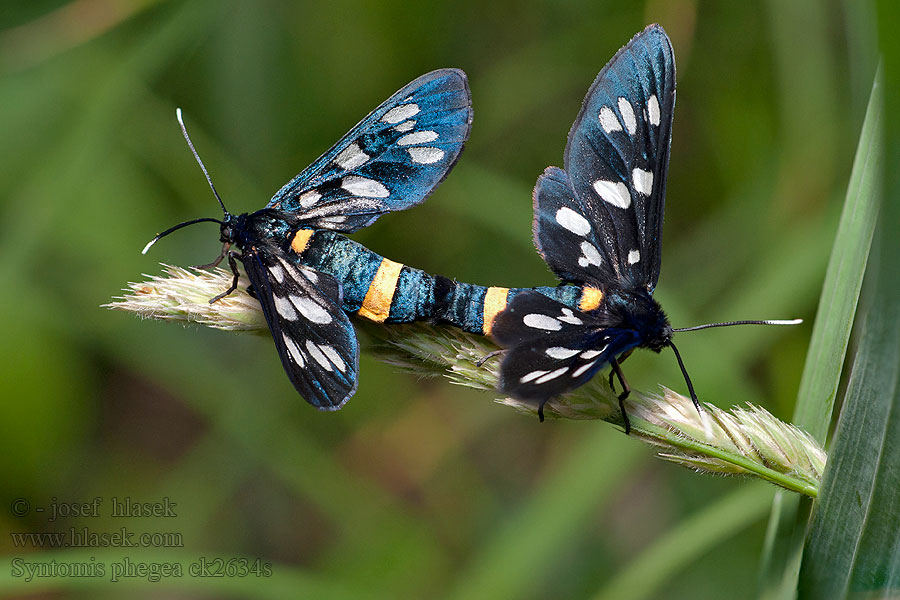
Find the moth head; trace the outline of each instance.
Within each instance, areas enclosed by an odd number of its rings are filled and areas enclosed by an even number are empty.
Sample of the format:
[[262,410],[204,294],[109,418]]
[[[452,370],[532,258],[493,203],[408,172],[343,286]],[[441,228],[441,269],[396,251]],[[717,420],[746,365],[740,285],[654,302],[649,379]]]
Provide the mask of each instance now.
[[[673,329],[666,319],[664,323],[653,332],[651,336],[646,339],[645,346],[656,353],[660,353],[662,349],[670,345],[674,333]],[[666,318],[663,313],[663,318]]]
[[220,225],[220,241],[224,244],[230,244],[235,243],[236,232],[241,229],[241,222],[245,219],[246,215],[234,215],[227,212]]

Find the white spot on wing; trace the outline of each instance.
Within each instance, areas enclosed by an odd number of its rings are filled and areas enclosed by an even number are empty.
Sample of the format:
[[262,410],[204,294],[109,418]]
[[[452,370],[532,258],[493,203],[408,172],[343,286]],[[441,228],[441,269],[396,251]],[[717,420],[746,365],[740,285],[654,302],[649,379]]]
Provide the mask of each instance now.
[[558,224],[564,228],[580,236],[586,236],[591,230],[590,223],[579,213],[568,207],[562,207],[556,213],[555,218]]
[[314,323],[325,324],[332,322],[332,317],[325,309],[312,299],[307,297],[293,296],[291,300],[296,309],[308,320]]
[[306,348],[312,358],[324,368],[329,371],[333,371],[331,363],[325,355],[314,342],[307,340],[306,344]]
[[339,224],[344,223],[347,219],[347,215],[332,215],[327,217],[322,218],[320,222],[323,222],[329,224]]
[[441,149],[433,147],[415,147],[407,150],[413,161],[419,164],[432,164],[441,160],[444,156],[445,152]]
[[648,119],[651,125],[658,126],[660,123],[660,106],[656,95],[654,94],[649,97],[647,104]]
[[281,266],[276,264],[268,268],[270,273],[278,283],[283,283],[285,276],[285,271]]
[[298,197],[298,202],[302,208],[308,208],[315,204],[321,197],[321,194],[315,190],[311,190],[304,193]]
[[652,191],[653,183],[653,173],[636,167],[632,172],[633,183],[635,190],[645,196],[649,196]]
[[571,373],[572,378],[576,378],[580,376],[596,364],[596,360],[583,365]]
[[318,283],[318,277],[314,270],[308,267],[302,265],[296,266],[290,264],[282,258],[279,258],[279,262],[286,272],[291,273],[298,271],[310,281],[314,284]]
[[[602,264],[602,257],[599,252],[593,244],[587,241],[583,241],[580,246],[583,256],[583,257],[579,258],[579,263],[582,267],[586,267],[592,264],[598,266]],[[582,258],[583,258],[586,264],[582,264]]]
[[536,379],[535,382],[537,384],[542,384],[553,379],[557,378],[565,373],[568,369],[568,367],[563,367],[561,368],[546,374]]
[[[601,348],[597,350],[590,350],[583,352],[578,357],[585,360],[590,360],[600,355],[606,351],[609,345],[608,343]],[[604,340],[609,338],[605,337],[604,336]]]
[[520,383],[527,383],[547,373],[547,370],[536,370],[527,374],[520,378]]
[[275,306],[277,311],[282,318],[289,321],[293,321],[297,319],[297,315],[292,304],[288,299],[277,296],[273,296]]
[[561,329],[562,325],[559,320],[546,315],[535,313],[524,315],[523,322],[526,326],[537,329],[542,329],[550,331],[557,331]]
[[552,347],[545,350],[545,354],[550,357],[556,359],[560,360],[564,360],[578,354],[579,350],[575,349],[571,349],[563,347]]
[[346,368],[346,364],[335,349],[329,345],[322,344],[319,347],[322,351],[330,360],[337,368],[339,371],[344,372]]
[[617,131],[621,131],[622,127],[618,119],[612,109],[607,106],[603,106],[599,113],[599,117],[600,125],[607,134]]
[[636,132],[636,120],[633,108],[630,102],[625,97],[618,97],[618,107],[623,119],[625,127],[630,136]]
[[419,113],[420,109],[418,105],[414,103],[409,103],[392,108],[383,116],[381,120],[386,123],[395,124],[400,122]]
[[624,183],[602,180],[598,180],[593,183],[593,187],[599,196],[608,203],[619,208],[626,209],[631,205],[631,198],[628,190]]
[[578,325],[582,324],[582,320],[574,315],[574,312],[569,308],[562,308],[562,316],[558,317],[559,320],[570,324]]
[[362,165],[370,158],[360,147],[356,142],[353,142],[337,155],[333,162],[345,170],[352,170]]
[[420,144],[430,142],[436,140],[439,136],[437,132],[429,130],[422,131],[419,131],[405,135],[397,140],[397,144],[401,146]]
[[634,264],[640,262],[640,254],[639,250],[636,249],[629,251],[627,259],[629,264]]
[[405,132],[409,131],[414,128],[417,122],[416,120],[407,120],[395,126],[394,130],[398,132]]
[[296,364],[301,367],[306,363],[302,352],[293,339],[292,339],[285,334],[283,334],[283,340],[289,354]]
[[377,181],[363,177],[353,175],[342,178],[341,187],[345,190],[356,196],[362,196],[380,198],[388,197],[390,194],[389,190],[381,183]]

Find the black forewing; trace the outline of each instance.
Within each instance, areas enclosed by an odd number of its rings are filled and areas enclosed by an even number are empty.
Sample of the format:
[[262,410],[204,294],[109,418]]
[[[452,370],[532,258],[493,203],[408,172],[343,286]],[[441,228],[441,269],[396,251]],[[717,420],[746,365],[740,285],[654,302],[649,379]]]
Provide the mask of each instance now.
[[370,224],[384,213],[408,208],[422,202],[446,176],[457,160],[469,135],[472,119],[471,98],[465,73],[457,69],[440,69],[421,76],[398,91],[355,126],[332,147],[277,192],[266,207],[297,213],[306,223],[316,228],[350,232]]
[[[675,69],[672,48],[663,29],[655,24],[636,36],[603,68],[589,90],[569,135],[564,158],[565,170],[550,167],[538,179],[534,193],[534,243],[553,271],[563,280],[601,288],[607,294],[611,287],[652,293],[659,276],[663,209],[675,91]],[[641,344],[641,333],[610,311],[606,300],[590,312],[581,312],[535,292],[517,295],[492,325],[492,337],[508,350],[501,365],[501,390],[519,398],[546,399],[569,391],[585,382],[613,358]]]
[[[580,208],[579,215],[589,222],[592,236],[599,244],[599,253],[613,264],[593,269],[594,280],[605,281],[614,270],[616,279],[625,287],[643,287],[652,293],[658,279],[660,267],[661,233],[672,121],[675,97],[675,64],[671,45],[663,29],[657,25],[651,25],[622,48],[601,71],[585,97],[582,108],[569,134],[564,162],[574,196],[568,200]],[[546,217],[536,225],[541,247],[553,247],[552,239],[563,227],[562,223],[548,221]],[[571,244],[559,251],[569,250],[568,256],[554,256],[554,261],[568,266],[562,272],[576,271],[580,255]]]
[[638,342],[636,331],[611,328],[595,314],[585,313],[571,308],[537,292],[526,292],[515,296],[509,306],[495,320],[492,327],[492,336],[500,345],[508,348],[501,365],[500,390],[515,397],[530,399],[546,399],[569,391],[583,384],[614,357],[636,346]]
[[321,410],[338,410],[356,391],[359,356],[358,341],[351,323],[341,307],[341,289],[339,283],[331,276],[304,266],[292,264],[273,246],[261,245],[244,250],[243,257],[245,269],[260,302],[285,371],[296,389],[308,402]]

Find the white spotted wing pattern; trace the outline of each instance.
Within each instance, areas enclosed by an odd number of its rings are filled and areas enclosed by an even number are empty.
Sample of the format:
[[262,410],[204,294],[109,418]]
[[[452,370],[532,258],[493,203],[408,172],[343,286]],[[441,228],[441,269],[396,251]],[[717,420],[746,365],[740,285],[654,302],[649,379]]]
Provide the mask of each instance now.
[[664,31],[658,26],[651,26],[632,40],[601,71],[588,93],[570,132],[564,156],[565,170],[551,167],[539,178],[534,191],[534,234],[536,246],[550,267],[563,280],[602,287],[610,282],[640,286],[652,293],[659,277],[665,187],[675,95],[675,68],[672,50]]
[[322,410],[337,410],[352,396],[357,386],[358,360],[358,342],[353,327],[341,306],[342,295],[339,283],[329,275],[286,260],[277,248],[264,244],[253,248],[245,249],[242,256],[245,269],[262,308],[285,371],[297,391],[311,404]]
[[548,262],[564,262],[568,247],[581,241],[570,237],[557,242],[560,227],[549,214],[561,203],[578,205],[576,209],[591,225],[591,236],[608,262],[608,267],[596,273],[583,273],[582,282],[599,283],[614,281],[643,287],[652,294],[659,276],[665,191],[675,99],[675,68],[674,55],[668,38],[660,26],[651,25],[620,50],[599,74],[587,94],[569,135],[564,155],[564,163],[569,185],[567,190],[560,186],[544,188],[539,179],[535,196],[535,227],[536,243]]
[[651,25],[622,48],[600,72],[589,90],[569,134],[564,155],[564,168],[550,167],[538,178],[534,191],[534,243],[552,271],[565,282],[596,289],[603,299],[578,311],[536,292],[519,293],[493,323],[492,336],[508,350],[501,366],[501,389],[515,397],[544,400],[582,385],[601,368],[638,345],[658,350],[672,334],[666,317],[651,297],[659,276],[661,231],[675,92],[675,64],[671,45],[661,26]]
[[625,329],[611,329],[606,321],[598,315],[573,309],[537,292],[526,292],[517,296],[510,305],[495,321],[494,330],[501,330],[502,343],[509,348],[503,361],[501,370],[502,388],[520,398],[543,400],[568,391],[586,382],[616,354],[637,344],[638,338],[636,332]]
[[372,223],[384,213],[406,209],[423,201],[446,176],[457,161],[469,134],[472,119],[471,98],[465,73],[457,69],[439,69],[415,79],[382,103],[314,162],[281,188],[261,211],[238,217],[228,236],[241,248],[243,264],[261,304],[284,368],[296,389],[309,403],[323,410],[337,410],[351,397],[357,386],[359,345],[353,328],[342,308],[342,287],[335,278],[287,259],[286,246],[273,232],[285,233],[283,223],[290,223],[289,231],[327,229],[349,233]]
[[443,179],[458,159],[469,134],[472,118],[471,101],[466,75],[458,69],[441,69],[421,76],[394,94],[354,127],[330,149],[289,182],[272,199],[266,207],[292,213],[308,227],[351,232],[370,224],[384,213],[408,208],[422,202]]

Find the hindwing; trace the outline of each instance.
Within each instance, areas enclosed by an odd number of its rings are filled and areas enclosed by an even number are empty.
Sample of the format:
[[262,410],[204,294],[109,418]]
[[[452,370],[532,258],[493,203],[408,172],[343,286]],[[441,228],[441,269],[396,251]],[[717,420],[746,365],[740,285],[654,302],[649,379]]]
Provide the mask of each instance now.
[[501,365],[500,390],[518,398],[546,399],[569,391],[585,383],[612,358],[639,345],[640,339],[634,330],[609,327],[598,315],[573,309],[538,292],[526,292],[516,296],[505,311],[496,318],[492,327],[492,335],[499,344],[508,348]]

